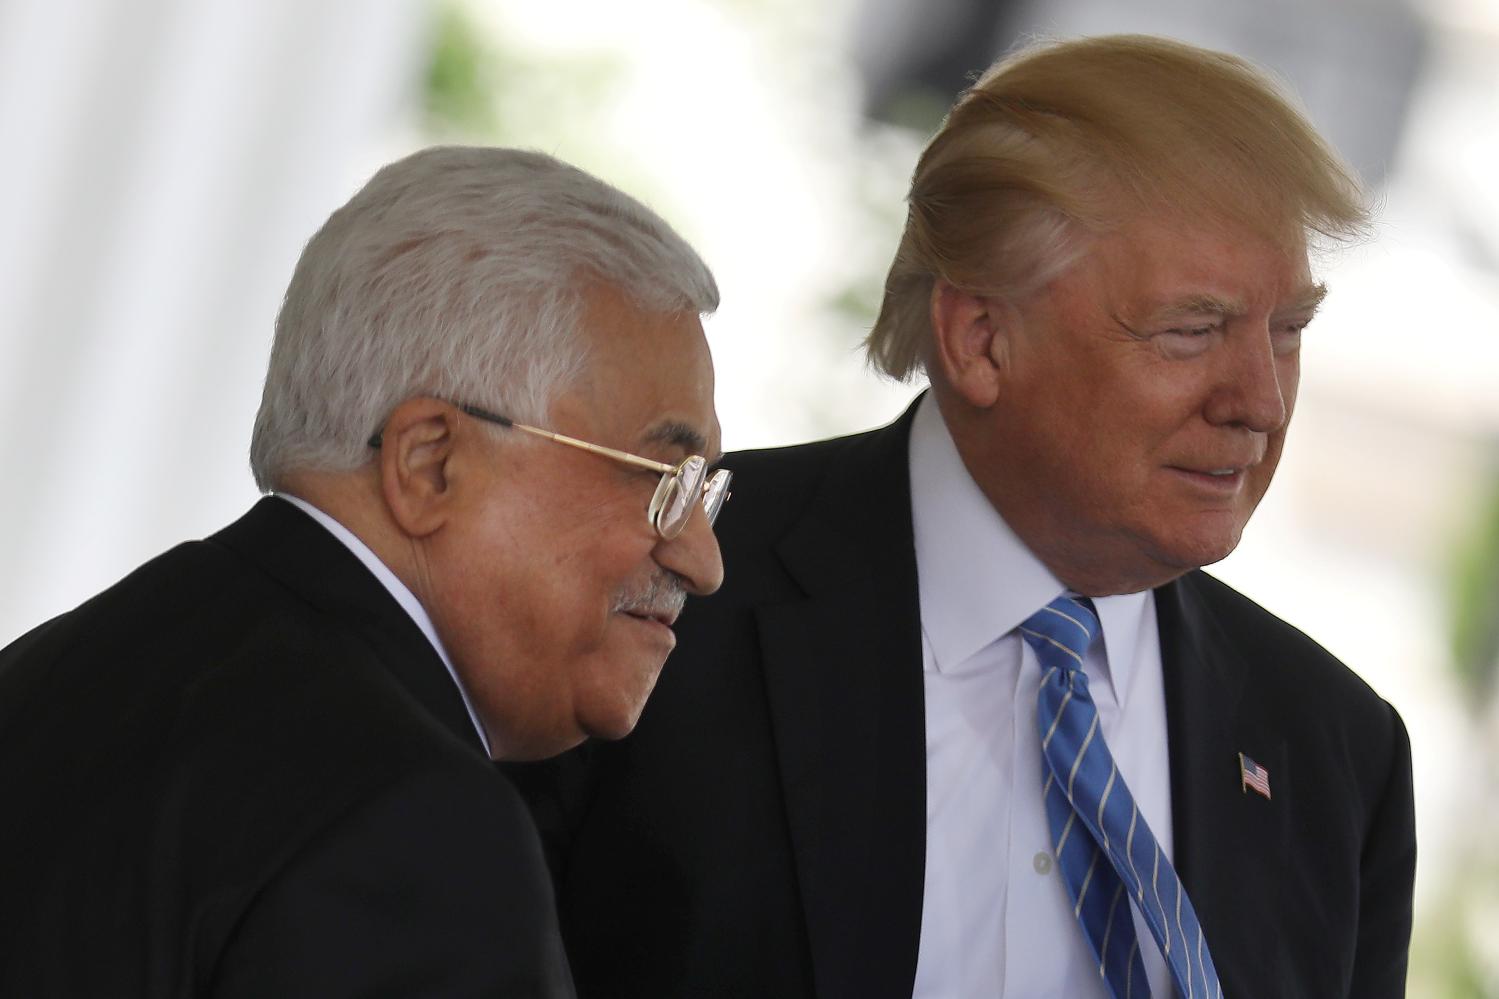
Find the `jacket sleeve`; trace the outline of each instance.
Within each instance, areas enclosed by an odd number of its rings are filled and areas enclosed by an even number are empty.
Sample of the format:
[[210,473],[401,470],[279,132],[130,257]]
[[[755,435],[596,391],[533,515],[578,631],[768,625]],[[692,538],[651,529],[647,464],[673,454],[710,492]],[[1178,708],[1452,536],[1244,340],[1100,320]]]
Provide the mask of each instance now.
[[1392,745],[1382,793],[1373,812],[1363,847],[1360,868],[1359,919],[1356,954],[1349,996],[1398,999],[1404,996],[1412,922],[1412,897],[1416,857],[1415,824],[1411,752],[1408,734],[1398,714],[1387,705],[1391,721]]

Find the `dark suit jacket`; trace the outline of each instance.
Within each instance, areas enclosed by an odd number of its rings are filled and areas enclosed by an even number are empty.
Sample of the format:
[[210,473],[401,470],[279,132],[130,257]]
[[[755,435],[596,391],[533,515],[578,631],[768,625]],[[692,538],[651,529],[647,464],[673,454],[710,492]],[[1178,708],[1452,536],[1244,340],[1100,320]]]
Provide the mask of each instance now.
[[[518,774],[543,824],[557,877],[564,933],[581,996],[722,996],[842,999],[910,997],[917,959],[925,861],[925,742],[920,624],[908,478],[909,414],[895,425],[861,436],[730,457],[738,488],[718,522],[727,578],[719,594],[688,606],[674,652],[633,736]],[[1408,740],[1395,711],[1314,642],[1211,577],[1196,571],[1156,591],[1166,685],[1176,866],[1197,908],[1227,996],[1390,997],[1403,995],[1414,864],[1413,808]],[[1242,751],[1269,768],[1273,800],[1241,790],[1238,754]]]
[[0,654],[0,996],[46,997],[571,996],[539,841],[519,797],[488,761],[456,687],[420,629],[351,552],[303,513],[280,499],[266,499],[219,535],[173,549],[82,606],[35,629]]

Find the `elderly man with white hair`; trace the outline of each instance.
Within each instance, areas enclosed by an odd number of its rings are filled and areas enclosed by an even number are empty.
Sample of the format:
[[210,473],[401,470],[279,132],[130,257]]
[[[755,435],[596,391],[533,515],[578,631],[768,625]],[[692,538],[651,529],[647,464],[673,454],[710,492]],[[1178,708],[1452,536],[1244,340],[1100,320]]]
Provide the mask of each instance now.
[[618,737],[632,729],[669,651],[685,596],[715,591],[723,570],[711,523],[726,495],[710,360],[699,317],[717,307],[717,287],[704,263],[658,216],[591,176],[543,155],[501,149],[430,148],[384,168],[308,242],[281,309],[251,452],[255,479],[270,495],[219,534],[172,549],[73,611],[41,625],[0,653],[0,952],[0,994],[21,996],[571,995],[538,837],[517,794],[490,761],[554,755],[589,736]]

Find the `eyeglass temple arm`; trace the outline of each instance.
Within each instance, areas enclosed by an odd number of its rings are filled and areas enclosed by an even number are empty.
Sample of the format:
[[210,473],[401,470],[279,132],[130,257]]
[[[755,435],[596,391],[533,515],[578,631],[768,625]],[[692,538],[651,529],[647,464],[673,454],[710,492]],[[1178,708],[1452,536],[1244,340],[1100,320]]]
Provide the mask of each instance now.
[[653,460],[532,426],[519,423],[503,416],[473,405],[462,405],[460,409],[471,416],[506,427],[516,429],[597,454],[609,457],[633,466],[665,474],[676,472],[677,466]]

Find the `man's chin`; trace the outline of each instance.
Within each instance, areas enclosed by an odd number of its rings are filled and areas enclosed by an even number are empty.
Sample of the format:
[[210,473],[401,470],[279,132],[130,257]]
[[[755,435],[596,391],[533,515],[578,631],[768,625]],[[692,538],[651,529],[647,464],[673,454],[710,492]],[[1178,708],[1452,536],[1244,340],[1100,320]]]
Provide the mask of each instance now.
[[609,741],[615,741],[623,738],[633,731],[639,721],[641,710],[630,712],[621,712],[590,719],[584,724],[584,730],[588,738]]
[[1195,537],[1183,537],[1172,539],[1172,543],[1163,547],[1160,561],[1176,570],[1178,575],[1219,562],[1228,557],[1238,546],[1241,535],[1241,527],[1219,532],[1204,533]]
[[643,664],[629,682],[629,688],[620,687],[608,692],[606,697],[597,699],[587,710],[579,713],[580,728],[591,738],[615,740],[625,737],[636,727],[660,673],[664,657],[653,659],[652,664]]

